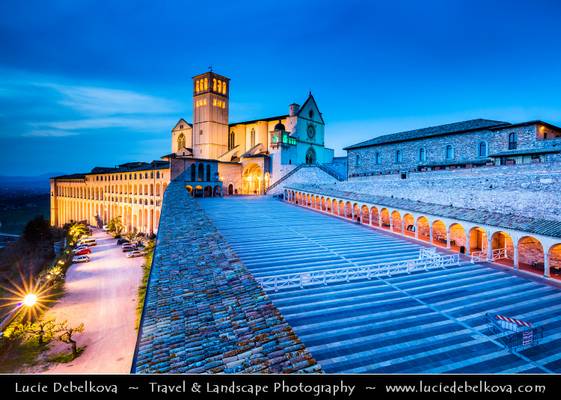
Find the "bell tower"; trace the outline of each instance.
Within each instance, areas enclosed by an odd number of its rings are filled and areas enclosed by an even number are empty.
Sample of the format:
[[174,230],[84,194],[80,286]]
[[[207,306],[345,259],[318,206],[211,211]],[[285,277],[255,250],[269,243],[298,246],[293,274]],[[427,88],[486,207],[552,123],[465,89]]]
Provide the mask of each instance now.
[[216,159],[228,150],[228,125],[229,103],[229,78],[217,74],[211,71],[193,77],[193,156],[197,158]]

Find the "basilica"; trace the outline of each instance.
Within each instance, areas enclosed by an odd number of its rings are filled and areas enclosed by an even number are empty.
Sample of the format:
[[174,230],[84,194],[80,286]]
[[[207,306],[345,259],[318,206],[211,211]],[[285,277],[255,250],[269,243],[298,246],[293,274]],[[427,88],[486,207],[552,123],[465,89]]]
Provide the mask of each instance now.
[[51,225],[61,226],[70,221],[85,221],[93,225],[100,225],[119,215],[126,229],[151,234],[157,232],[164,192],[170,181],[183,174],[185,186],[192,196],[201,197],[237,195],[263,195],[271,185],[277,184],[300,167],[307,165],[325,165],[333,162],[333,150],[325,147],[325,121],[311,92],[301,105],[293,103],[288,106],[288,113],[253,120],[230,123],[229,116],[230,79],[211,71],[193,77],[193,122],[180,118],[171,131],[171,152],[152,162],[132,162],[113,167],[95,167],[90,172],[67,175],[51,178]]

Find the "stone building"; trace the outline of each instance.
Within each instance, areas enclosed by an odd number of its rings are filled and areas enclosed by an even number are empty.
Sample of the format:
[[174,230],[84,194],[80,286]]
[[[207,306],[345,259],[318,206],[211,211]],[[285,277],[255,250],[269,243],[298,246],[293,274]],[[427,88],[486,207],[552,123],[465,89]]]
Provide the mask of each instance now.
[[154,161],[150,163],[139,162],[123,164],[114,168],[96,167],[88,173],[67,175],[51,178],[50,183],[50,221],[52,226],[61,226],[71,221],[85,221],[89,224],[96,226],[107,223],[110,219],[119,216],[127,231],[135,230],[144,233],[149,234],[157,232],[163,196],[170,179],[169,163],[165,161]]
[[477,119],[380,136],[370,140],[346,147],[348,154],[348,177],[352,178],[412,171],[428,171],[432,170],[497,165],[532,163],[561,160],[561,128],[541,121],[532,121],[516,124],[500,121]]
[[[325,147],[325,121],[311,92],[303,105],[290,104],[288,114],[234,123],[229,122],[230,79],[210,71],[193,77],[193,123],[181,118],[171,130],[171,153],[162,157],[163,161],[126,163],[114,168],[97,167],[89,172],[51,178],[51,223],[57,227],[71,221],[86,221],[94,226],[106,223],[115,216],[121,216],[127,231],[134,230],[150,234],[157,232],[163,192],[170,181],[187,170],[185,186],[192,196],[255,195],[264,194],[271,184],[279,185],[283,178],[303,164],[311,166],[333,163],[333,150]],[[335,174],[326,166],[326,174]]]

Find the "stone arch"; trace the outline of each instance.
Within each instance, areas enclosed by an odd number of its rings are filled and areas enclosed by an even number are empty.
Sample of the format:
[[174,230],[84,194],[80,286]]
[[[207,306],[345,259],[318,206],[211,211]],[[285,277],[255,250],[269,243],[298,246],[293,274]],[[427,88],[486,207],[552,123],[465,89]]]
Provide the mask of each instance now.
[[517,243],[518,259],[518,264],[519,268],[533,273],[537,273],[541,275],[545,275],[545,264],[544,249],[542,243],[535,237],[527,235],[520,238]]
[[406,213],[403,217],[404,234],[408,236],[410,236],[414,237],[415,235],[415,219],[413,215],[409,213]]
[[387,208],[382,208],[380,212],[381,226],[384,229],[390,229],[390,216],[389,212]]
[[432,227],[432,243],[438,245],[442,246],[446,246],[447,244],[447,237],[448,239],[446,224],[441,220],[437,220],[433,222]]
[[379,226],[380,222],[380,217],[379,212],[377,207],[373,206],[370,210],[370,220],[372,225],[375,226]]
[[352,217],[353,217],[355,221],[360,221],[361,212],[360,211],[360,207],[358,203],[354,203],[353,206],[353,212]]
[[485,229],[477,226],[470,229],[469,234],[469,246],[470,254],[477,252],[482,254],[487,251],[487,233]]
[[352,219],[352,213],[353,209],[352,205],[350,201],[347,201],[345,204],[345,211],[344,216],[347,218]]
[[251,163],[244,168],[242,175],[242,194],[263,194],[263,187],[262,182],[263,172],[260,166],[255,163]]
[[391,214],[392,224],[392,231],[398,233],[402,233],[402,220],[401,215],[398,210],[393,210]]
[[[508,266],[514,266],[513,260],[514,248],[514,243],[512,237],[507,233],[503,231],[497,231],[492,234],[491,239],[491,258],[492,260]],[[501,254],[500,249],[506,252],[506,254]]]
[[345,204],[343,200],[340,200],[339,203],[339,216],[341,216],[345,217],[346,215],[345,208]]
[[456,251],[461,252],[459,253],[465,254],[469,252],[466,231],[464,227],[459,223],[452,223],[449,227],[448,231],[448,235],[451,248]]
[[561,279],[561,243],[557,243],[552,246],[551,247],[548,252],[548,263],[551,277],[557,279]]
[[362,205],[361,208],[361,221],[363,224],[367,224],[370,225],[370,214],[369,209],[367,205]]

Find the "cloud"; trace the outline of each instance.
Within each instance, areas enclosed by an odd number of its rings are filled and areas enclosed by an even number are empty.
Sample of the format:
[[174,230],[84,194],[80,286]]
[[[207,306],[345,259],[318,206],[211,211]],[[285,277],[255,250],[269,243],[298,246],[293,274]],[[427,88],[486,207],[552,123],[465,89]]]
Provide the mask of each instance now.
[[130,89],[124,89],[113,84],[95,84],[89,83],[77,84],[55,76],[31,74],[21,71],[12,71],[0,70],[0,108],[3,112],[0,116],[0,136],[29,137],[58,137],[82,135],[91,135],[93,130],[112,129],[162,134],[168,133],[183,110],[189,109],[188,105],[183,105],[175,100]]
[[27,137],[61,137],[74,136],[78,135],[78,132],[72,131],[59,130],[51,129],[39,129],[35,130],[32,130],[23,134],[22,136]]
[[53,83],[39,83],[39,85],[51,88],[60,94],[61,98],[58,102],[61,106],[66,107],[84,114],[93,115],[138,114],[136,113],[154,114],[179,112],[182,107],[174,101],[159,97],[128,90],[103,87],[66,85]]

